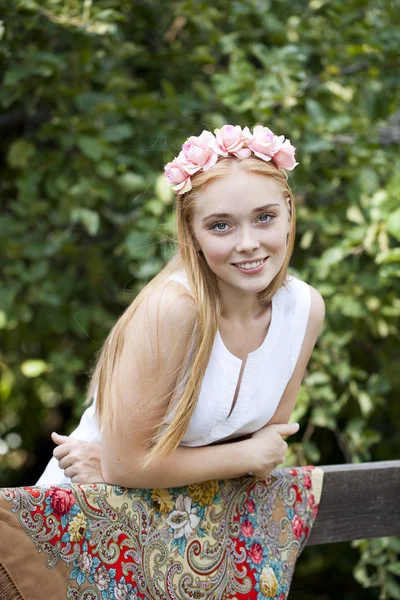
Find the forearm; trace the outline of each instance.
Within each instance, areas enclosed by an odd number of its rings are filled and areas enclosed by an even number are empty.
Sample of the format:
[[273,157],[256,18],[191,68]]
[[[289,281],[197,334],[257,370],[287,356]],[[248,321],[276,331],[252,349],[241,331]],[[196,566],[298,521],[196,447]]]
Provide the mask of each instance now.
[[[122,458],[111,460],[109,454],[106,461],[102,461],[102,469],[106,482],[113,485],[118,485],[129,488],[164,488],[185,486],[194,483],[198,483],[214,479],[230,479],[242,476],[254,470],[258,470],[259,464],[250,439],[211,446],[190,447],[180,446],[169,456],[155,460],[146,468],[141,470],[138,461],[129,461],[129,452]],[[106,448],[102,448],[103,456],[107,455]]]

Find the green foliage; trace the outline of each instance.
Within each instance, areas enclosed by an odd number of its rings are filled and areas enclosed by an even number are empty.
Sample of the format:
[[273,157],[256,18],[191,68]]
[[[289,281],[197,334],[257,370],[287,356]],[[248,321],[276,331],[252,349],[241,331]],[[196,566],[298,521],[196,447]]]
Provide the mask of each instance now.
[[[0,134],[1,251],[0,324],[0,474],[2,485],[24,485],[27,474],[38,476],[43,466],[33,454],[54,428],[63,429],[60,414],[67,415],[65,429],[71,432],[81,414],[88,367],[114,322],[146,282],[157,273],[171,252],[173,197],[161,174],[164,164],[177,154],[186,136],[230,122],[245,125],[263,124],[288,137],[297,148],[298,168],[289,176],[297,201],[297,243],[291,270],[318,289],[326,301],[326,320],[295,408],[294,419],[301,422],[303,433],[292,446],[288,464],[360,462],[398,458],[400,421],[398,351],[400,303],[400,187],[398,66],[400,39],[395,2],[302,0],[295,3],[251,0],[182,1],[74,0],[18,0],[6,3],[7,20],[0,22]],[[354,545],[361,553],[353,574],[361,586],[379,586],[382,598],[399,598],[399,542],[363,541]],[[386,551],[375,552],[384,542]]]

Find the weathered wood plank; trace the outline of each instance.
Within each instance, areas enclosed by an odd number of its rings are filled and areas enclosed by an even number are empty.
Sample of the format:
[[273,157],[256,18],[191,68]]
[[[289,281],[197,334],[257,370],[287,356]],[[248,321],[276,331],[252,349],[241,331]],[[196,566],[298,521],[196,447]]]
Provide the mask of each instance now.
[[324,472],[323,487],[318,514],[308,541],[307,545],[316,545],[329,543],[400,535],[400,460],[338,465],[321,466]]

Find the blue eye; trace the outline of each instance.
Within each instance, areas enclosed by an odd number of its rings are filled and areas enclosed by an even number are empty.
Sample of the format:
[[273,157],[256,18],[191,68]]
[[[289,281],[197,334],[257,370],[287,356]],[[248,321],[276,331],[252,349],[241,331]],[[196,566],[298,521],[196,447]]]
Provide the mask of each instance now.
[[264,216],[271,217],[271,220],[269,221],[261,221],[264,222],[271,222],[275,217],[275,215],[268,213],[266,213],[262,215],[261,214],[260,218]]
[[[219,232],[223,232],[228,231],[225,229],[220,229],[219,226],[221,225],[225,225],[226,227],[227,223],[225,222],[218,222],[213,224],[210,228],[210,230]],[[276,218],[274,214],[268,213],[264,213],[258,218],[266,217],[270,217],[270,219],[268,220],[262,220],[261,223],[264,223],[269,224]]]

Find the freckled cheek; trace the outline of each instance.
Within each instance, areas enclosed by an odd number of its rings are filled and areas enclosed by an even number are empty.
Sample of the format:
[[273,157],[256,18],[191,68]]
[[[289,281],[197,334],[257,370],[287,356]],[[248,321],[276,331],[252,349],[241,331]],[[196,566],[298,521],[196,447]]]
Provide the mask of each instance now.
[[203,245],[203,252],[205,253],[207,260],[210,265],[215,264],[217,265],[227,261],[232,254],[232,248],[230,244],[224,244],[223,240],[219,240],[219,243],[215,243],[209,242],[205,245]]
[[282,231],[277,229],[273,231],[272,230],[262,238],[260,240],[261,244],[262,244],[273,253],[279,253],[282,249],[286,247],[286,234]]

